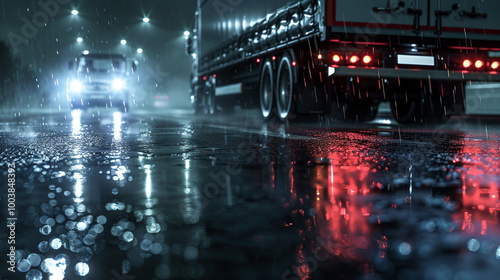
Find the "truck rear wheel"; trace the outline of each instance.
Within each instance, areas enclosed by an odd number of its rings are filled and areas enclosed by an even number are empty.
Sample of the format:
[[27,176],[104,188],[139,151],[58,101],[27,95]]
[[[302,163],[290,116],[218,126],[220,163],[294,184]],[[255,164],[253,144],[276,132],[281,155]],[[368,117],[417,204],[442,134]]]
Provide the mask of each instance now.
[[260,82],[260,93],[259,91],[260,99],[260,103],[261,113],[264,119],[268,119],[271,115],[273,107],[274,91],[274,84],[273,71],[272,66],[270,61],[266,61],[261,71]]
[[291,60],[287,54],[281,60],[280,65],[278,69],[276,97],[278,113],[281,120],[285,120],[288,118],[294,117],[295,110],[294,105],[295,92],[295,88],[292,70],[292,65]]
[[418,122],[420,114],[420,107],[418,101],[414,100],[402,101],[404,100],[399,100],[391,102],[391,111],[392,115],[399,123],[404,124],[409,124]]

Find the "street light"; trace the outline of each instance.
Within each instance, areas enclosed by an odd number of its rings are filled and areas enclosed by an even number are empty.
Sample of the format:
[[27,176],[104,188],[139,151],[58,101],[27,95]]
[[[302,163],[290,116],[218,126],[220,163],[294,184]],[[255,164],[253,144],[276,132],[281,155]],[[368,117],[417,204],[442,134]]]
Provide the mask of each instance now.
[[147,23],[151,20],[147,17],[144,17],[143,20],[143,22]]
[[82,43],[83,42],[83,38],[82,37],[78,37],[77,40],[78,43]]
[[76,16],[76,14],[77,16],[79,12],[77,10],[73,10],[72,9],[71,14]]
[[120,42],[121,45],[124,45],[128,42],[126,40],[122,39]]
[[143,53],[143,49],[142,48],[138,48],[137,51],[137,53],[142,54]]

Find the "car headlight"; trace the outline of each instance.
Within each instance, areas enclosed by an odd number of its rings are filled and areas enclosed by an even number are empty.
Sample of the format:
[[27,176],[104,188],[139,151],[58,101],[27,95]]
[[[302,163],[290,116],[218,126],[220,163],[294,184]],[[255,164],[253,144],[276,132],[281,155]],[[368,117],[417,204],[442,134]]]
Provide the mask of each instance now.
[[117,79],[113,80],[112,86],[114,90],[121,90],[125,88],[125,81],[120,79]]
[[77,80],[74,80],[70,82],[70,90],[73,92],[79,92],[83,89],[81,88],[83,87],[81,82]]

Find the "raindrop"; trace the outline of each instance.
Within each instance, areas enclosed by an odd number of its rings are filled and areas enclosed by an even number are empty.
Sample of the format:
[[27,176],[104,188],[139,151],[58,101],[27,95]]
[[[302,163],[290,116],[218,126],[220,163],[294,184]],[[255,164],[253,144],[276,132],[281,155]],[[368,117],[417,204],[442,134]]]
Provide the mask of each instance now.
[[475,252],[479,250],[480,246],[480,244],[478,240],[473,238],[468,241],[467,246],[470,251]]
[[134,238],[134,236],[132,232],[128,231],[127,231],[122,235],[124,236],[122,236],[125,241],[127,242],[131,242]]
[[64,212],[66,216],[70,217],[71,216],[74,214],[74,209],[70,208],[67,208]]
[[61,187],[57,187],[56,190],[57,193],[61,193],[62,192],[62,188]]
[[80,262],[75,265],[75,273],[79,276],[86,276],[89,272],[89,268],[88,264],[83,262]]
[[399,253],[404,256],[406,256],[410,254],[412,250],[411,245],[405,242],[403,242],[399,245],[398,249]]
[[132,222],[127,222],[126,225],[126,229],[130,231],[133,231],[135,228],[135,224]]
[[187,246],[184,252],[184,256],[186,260],[195,260],[198,256],[198,250],[197,248],[192,246]]
[[98,216],[97,219],[97,223],[101,224],[105,224],[107,222],[107,218],[105,216],[101,215],[102,216]]
[[155,223],[151,224],[150,224],[146,226],[146,230],[150,233],[156,233],[160,232],[161,228],[159,224]]
[[113,188],[112,190],[112,194],[115,195],[119,194],[118,193],[118,189],[117,188]]
[[148,239],[144,239],[146,240],[143,240],[140,244],[141,249],[145,251],[149,251],[152,245],[152,241]]
[[93,254],[92,250],[88,247],[83,247],[77,251],[80,256],[80,260],[84,261],[88,261],[92,258]]
[[37,253],[33,253],[31,254],[27,257],[27,258],[30,263],[31,263],[32,267],[36,267],[37,266],[41,263],[41,259],[40,255],[36,254]]
[[122,263],[122,274],[128,274],[130,271],[131,266],[129,261],[128,260],[124,260]]
[[101,224],[97,224],[93,226],[93,230],[94,229],[96,233],[102,233],[104,230],[104,226]]
[[56,194],[55,196],[55,193],[51,192],[48,194],[48,198],[52,199],[55,198]]
[[49,186],[49,190],[53,191],[54,190],[56,189],[56,186],[52,184],[50,185]]
[[50,234],[52,230],[51,226],[47,225],[43,226],[43,227],[39,229],[40,233],[44,235],[48,235]]
[[81,213],[85,212],[86,210],[86,205],[82,204],[78,204],[77,207],[77,209],[76,210]]
[[114,225],[111,229],[111,234],[114,236],[118,236],[122,234],[123,233],[123,229],[120,227],[115,225],[115,227]]
[[156,254],[156,255],[161,253],[162,251],[162,245],[160,243],[156,243],[156,242],[151,245],[150,251],[152,254]]
[[55,220],[56,222],[61,224],[64,223],[65,220],[65,216],[62,214],[60,214],[56,216]]
[[83,222],[78,222],[76,225],[77,230],[82,231],[84,231],[87,227],[87,223]]
[[44,253],[48,252],[50,248],[49,249],[48,241],[43,241],[39,243],[38,248],[40,252]]
[[57,250],[61,248],[62,244],[61,240],[58,238],[53,238],[50,243],[50,246],[55,250]]
[[39,220],[42,224],[46,224],[46,222],[48,218],[48,216],[44,215],[40,217]]
[[72,221],[68,221],[67,223],[66,221],[65,228],[68,230],[73,230],[75,228],[76,222]]
[[49,218],[48,220],[47,218],[46,224],[51,227],[54,227],[56,223],[55,219],[51,218]]
[[57,204],[57,200],[53,200],[55,199],[51,200],[50,199],[49,204],[50,206],[55,207]]
[[31,269],[26,275],[26,280],[42,280],[43,276],[42,272],[40,270],[36,269]]
[[71,192],[69,191],[64,191],[64,196],[65,196],[67,197],[71,195]]
[[500,245],[496,250],[496,259],[499,260],[500,260]]
[[87,234],[84,238],[83,241],[84,244],[89,245],[89,246],[94,244],[95,242],[95,238],[90,235]]
[[77,235],[75,231],[73,230],[71,230],[67,232],[67,239],[70,241],[72,241],[76,239],[77,237]]
[[24,258],[24,251],[22,250],[16,250],[15,253],[15,258],[16,260],[20,260]]
[[43,272],[48,273],[55,264],[55,263],[54,259],[50,258],[48,258],[44,260],[41,265],[41,268]]
[[29,260],[25,259],[23,259],[19,261],[17,265],[17,269],[21,272],[26,272],[31,268],[31,264]]

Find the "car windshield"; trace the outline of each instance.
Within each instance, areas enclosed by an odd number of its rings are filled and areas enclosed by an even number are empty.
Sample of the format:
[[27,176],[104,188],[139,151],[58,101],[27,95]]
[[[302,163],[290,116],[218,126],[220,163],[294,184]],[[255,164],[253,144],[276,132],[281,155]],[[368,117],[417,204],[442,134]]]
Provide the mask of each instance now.
[[78,67],[78,72],[97,73],[124,73],[126,69],[125,64],[125,60],[121,59],[98,58],[82,57],[79,62]]

